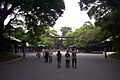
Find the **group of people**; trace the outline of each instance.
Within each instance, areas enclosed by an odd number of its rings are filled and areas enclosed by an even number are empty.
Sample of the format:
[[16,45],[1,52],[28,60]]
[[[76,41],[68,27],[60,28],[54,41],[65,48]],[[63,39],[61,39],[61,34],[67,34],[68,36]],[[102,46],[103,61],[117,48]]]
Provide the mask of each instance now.
[[[70,67],[70,63],[72,59],[72,68],[75,68],[76,70],[77,66],[77,56],[76,55],[77,53],[73,48],[71,54],[72,52],[71,56],[69,50],[66,51],[65,56],[66,68],[69,68]],[[58,68],[62,67],[61,66],[61,63],[62,55],[60,51],[57,52],[57,56]]]
[[[77,53],[73,47],[72,51],[67,50],[64,56],[65,58],[66,68],[69,68],[70,66],[70,62],[72,62],[72,68],[75,68],[76,70],[77,66],[77,56],[76,55]],[[45,63],[49,63],[47,62],[52,63],[52,60],[53,54],[52,50],[50,50],[46,49],[45,51],[44,49],[44,55]],[[62,52],[61,54],[60,50],[58,50],[56,55],[57,59],[57,63],[59,64],[57,64],[58,68],[61,68]],[[70,53],[71,53],[71,54],[70,55]]]

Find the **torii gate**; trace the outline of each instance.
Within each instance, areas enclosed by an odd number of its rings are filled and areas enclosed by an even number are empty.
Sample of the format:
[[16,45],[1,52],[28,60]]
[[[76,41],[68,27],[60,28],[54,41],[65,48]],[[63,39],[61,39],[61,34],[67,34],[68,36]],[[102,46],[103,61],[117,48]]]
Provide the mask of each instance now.
[[[60,48],[59,49],[63,48],[62,42],[65,41],[69,41],[67,40],[62,39],[65,38],[75,38],[75,36],[51,36],[51,38],[56,38],[54,39],[59,38],[59,40],[54,40],[54,41],[56,44],[56,48]],[[71,40],[70,39],[70,41],[71,41]]]

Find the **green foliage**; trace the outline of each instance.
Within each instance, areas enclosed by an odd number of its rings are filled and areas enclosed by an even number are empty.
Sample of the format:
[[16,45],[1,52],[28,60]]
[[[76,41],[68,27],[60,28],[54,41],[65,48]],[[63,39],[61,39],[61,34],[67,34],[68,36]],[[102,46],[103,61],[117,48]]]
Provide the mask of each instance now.
[[58,36],[58,35],[56,30],[52,29],[51,31],[50,29],[50,36]]
[[9,52],[3,52],[5,53],[0,54],[0,63],[3,62],[11,60],[22,57],[20,55]]
[[88,10],[88,12],[89,18],[90,16],[92,18],[93,16],[96,20],[100,20],[98,19],[102,18],[107,14],[111,12],[116,9],[119,9],[120,7],[120,1],[118,0],[80,0],[80,4],[79,2],[81,10]]
[[15,37],[17,39],[21,40],[25,40],[25,31],[21,28],[23,27],[16,27],[18,28],[14,28],[14,30],[7,34],[10,34],[10,36]]
[[89,17],[94,17],[96,20],[96,25],[98,25],[102,27],[104,31],[112,32],[111,33],[111,35],[115,35],[115,36],[119,34],[119,29],[120,31],[119,25],[120,27],[120,21],[119,23],[120,19],[120,1],[118,0],[81,0],[80,3],[81,9],[84,10],[86,10],[83,8],[87,7],[87,11],[89,9],[88,13]]
[[31,45],[38,45],[38,41],[39,43],[41,41],[41,37],[40,36],[45,33],[45,32],[44,28],[38,27],[34,27],[33,29],[29,30],[26,34],[26,41]]
[[72,28],[70,27],[63,27],[59,30],[61,31],[63,36],[64,36],[68,33],[66,32],[72,32]]
[[[70,47],[68,46],[74,45],[75,39],[73,38],[66,38],[64,39],[65,41],[63,43],[65,47]],[[75,32],[66,32],[68,33],[64,36],[74,36],[73,33]]]
[[87,46],[86,43],[87,45],[86,41],[87,43],[87,38],[90,38],[88,36],[90,35],[88,35],[91,29],[90,28],[92,27],[87,25],[89,24],[84,24],[82,28],[81,26],[80,28],[76,30],[74,34],[76,34],[77,38],[76,39],[76,46],[81,47],[86,47]]
[[43,40],[43,44],[49,48],[50,48],[54,47],[54,43],[52,38],[48,37],[45,37],[41,40]]
[[58,35],[56,30],[53,29],[49,30],[51,29],[46,29],[44,35],[43,33],[40,37],[41,41],[39,42],[40,46],[41,44],[46,46],[46,47],[50,48],[54,47],[55,43],[54,44],[54,39],[49,37],[52,36],[57,36]]
[[96,27],[92,24],[90,22],[86,22],[83,26],[78,29],[76,29],[76,30],[73,34],[75,37],[76,35],[75,42],[74,41],[75,45],[79,48],[82,47],[87,48],[85,47],[90,47],[97,44],[97,43],[101,41],[103,37],[102,38],[101,29],[100,27]]
[[120,20],[120,15],[117,15],[120,13],[118,11],[114,11],[110,13],[105,16],[103,17],[105,18],[99,19],[100,20],[96,22],[96,25],[98,25],[102,27],[103,31],[106,31],[110,33],[112,37],[113,36],[114,37],[120,34],[120,30],[119,25],[120,27],[119,18]]
[[[1,21],[1,25],[5,23],[2,23],[3,22],[4,22],[6,18],[10,15],[14,16],[15,17],[11,19],[10,22],[10,24],[7,25],[10,25],[11,23],[11,21],[16,20],[14,19],[18,19],[19,16],[24,17],[25,21],[25,24],[28,30],[30,30],[32,26],[33,27],[42,25],[44,25],[40,27],[44,27],[48,25],[53,25],[59,16],[61,16],[61,14],[62,14],[65,7],[64,8],[64,4],[63,0],[49,0],[51,1],[47,0],[1,0],[0,3],[1,4],[0,8],[1,6],[0,11],[0,19],[2,22]],[[4,26],[0,26],[2,27]]]
[[[20,26],[26,28],[28,32],[23,35],[25,35],[24,37],[26,38],[23,38],[22,33],[16,32],[14,32],[18,34],[14,34],[14,36],[22,40],[25,39],[25,41],[27,41],[32,44],[36,44],[36,41],[40,41],[40,35],[44,33],[44,29],[49,27],[50,26],[54,25],[56,20],[61,16],[65,8],[64,1],[62,0],[0,0],[0,43],[3,47],[5,43],[1,43],[4,42],[6,33],[10,34],[12,28],[13,29],[15,28],[13,27]],[[10,19],[7,24],[4,24],[6,19],[8,19],[8,16]],[[22,36],[22,39],[19,37]],[[21,32],[20,29],[19,31]]]
[[[81,0],[80,2],[80,6],[81,10],[88,10],[88,14],[90,18],[94,17],[96,20],[96,25],[102,27],[102,31],[107,34],[104,35],[108,35],[106,37],[106,39],[110,37],[112,37],[112,40],[117,42],[115,43],[119,45],[117,45],[115,46],[119,46],[119,48],[118,48],[120,51],[120,47],[119,43],[120,45],[120,27],[119,29],[120,23],[120,1],[118,0]],[[114,44],[113,45],[114,47]]]

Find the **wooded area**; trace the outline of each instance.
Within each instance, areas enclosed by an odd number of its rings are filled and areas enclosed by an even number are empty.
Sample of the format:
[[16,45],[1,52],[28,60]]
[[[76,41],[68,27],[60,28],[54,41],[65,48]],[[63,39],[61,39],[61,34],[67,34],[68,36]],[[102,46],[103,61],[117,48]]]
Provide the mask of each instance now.
[[[80,0],[79,5],[81,10],[87,10],[88,12],[88,16],[91,18],[95,18],[95,25],[87,21],[82,25],[84,26],[78,26],[81,28],[79,28],[74,31],[73,32],[71,26],[65,26],[61,28],[62,35],[59,35],[56,30],[50,28],[55,24],[55,23],[58,18],[62,15],[65,9],[65,5],[63,0],[0,0],[0,48],[0,52],[5,51],[9,51],[13,47],[20,46],[20,47],[24,45],[24,42],[28,44],[32,47],[36,47],[40,45],[44,45],[48,48],[54,48],[55,44],[54,39],[49,36],[75,36],[75,38],[66,38],[63,43],[64,47],[74,46],[79,49],[85,49],[89,52],[90,51],[94,51],[99,50],[99,51],[103,50],[104,47],[107,47],[107,50],[112,51],[120,51],[120,27],[119,29],[120,23],[120,1],[118,0]],[[8,20],[7,24],[6,20]],[[70,41],[72,42],[67,42]]]

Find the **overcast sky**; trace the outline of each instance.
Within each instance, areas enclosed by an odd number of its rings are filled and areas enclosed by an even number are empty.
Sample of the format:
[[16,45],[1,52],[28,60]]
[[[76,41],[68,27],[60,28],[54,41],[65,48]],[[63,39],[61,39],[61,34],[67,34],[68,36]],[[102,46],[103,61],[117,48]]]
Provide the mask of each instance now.
[[55,26],[54,24],[54,29],[58,31],[59,35],[60,34],[62,33],[60,31],[61,27],[66,27],[64,26],[71,27],[72,27],[73,31],[74,30],[77,28],[81,27],[84,23],[86,21],[92,21],[90,22],[94,23],[94,19],[90,20],[88,16],[85,11],[80,11],[80,8],[78,2],[81,0],[64,0],[65,4],[65,8],[66,8],[63,15],[61,16],[63,17],[59,17],[58,20],[57,19]]

